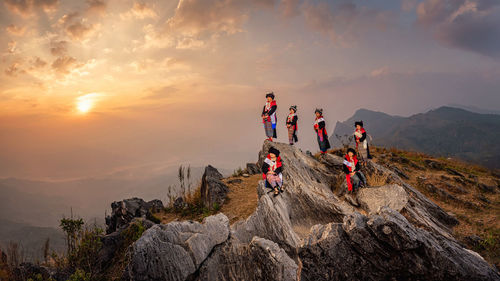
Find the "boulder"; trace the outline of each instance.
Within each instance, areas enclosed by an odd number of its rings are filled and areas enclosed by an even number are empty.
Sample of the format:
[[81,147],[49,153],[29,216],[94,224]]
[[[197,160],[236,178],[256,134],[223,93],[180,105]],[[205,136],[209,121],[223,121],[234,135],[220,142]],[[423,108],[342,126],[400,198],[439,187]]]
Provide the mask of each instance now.
[[367,217],[357,213],[346,216],[342,224],[336,223],[313,226],[309,237],[299,251],[299,256],[302,263],[301,280],[452,280],[500,280],[498,273],[493,269],[478,254],[463,248],[457,243],[442,236],[437,236],[422,229],[414,227],[406,218],[397,212],[387,207],[382,207],[377,215]]
[[275,243],[269,240],[255,236],[249,244],[242,244],[236,239],[231,239],[226,243],[216,248],[200,269],[196,280],[212,280],[216,281],[245,280],[249,281],[270,280],[284,281],[293,280],[297,280],[297,272],[298,266],[286,253],[286,252]]
[[357,199],[362,208],[369,213],[376,213],[380,207],[387,206],[397,211],[401,211],[408,203],[408,195],[405,190],[401,186],[394,184],[373,188],[363,188],[357,192]]
[[251,175],[258,174],[261,172],[257,165],[254,163],[247,163],[246,166],[247,173]]
[[123,280],[185,280],[199,269],[201,265],[216,246],[225,242],[229,236],[229,221],[227,217],[221,213],[217,215],[208,217],[201,223],[191,221],[177,222],[173,222],[163,225],[162,224],[156,225],[145,231],[143,235],[130,247],[128,255],[129,261],[123,276]]
[[209,208],[213,208],[215,204],[222,205],[227,197],[229,190],[226,184],[220,180],[224,177],[213,167],[209,165],[205,168],[205,171],[202,177],[202,181],[200,190],[201,194],[201,199],[205,207]]
[[152,210],[156,210],[163,209],[163,203],[159,200],[154,200],[147,202],[142,199],[138,198],[131,198],[120,201],[116,201],[111,204],[112,211],[111,216],[106,216],[106,233],[109,234],[115,231],[120,228],[125,227],[135,218],[150,218]]

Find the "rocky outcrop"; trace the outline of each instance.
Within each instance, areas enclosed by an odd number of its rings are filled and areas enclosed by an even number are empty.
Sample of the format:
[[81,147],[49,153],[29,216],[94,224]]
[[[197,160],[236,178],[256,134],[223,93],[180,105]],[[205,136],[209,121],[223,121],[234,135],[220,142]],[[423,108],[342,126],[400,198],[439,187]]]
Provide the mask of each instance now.
[[499,276],[478,254],[463,248],[455,242],[443,237],[415,227],[399,213],[387,207],[382,207],[377,215],[367,217],[357,213],[346,216],[342,224],[334,223],[314,226],[308,239],[300,250],[299,255],[302,262],[302,280],[499,280]]
[[203,265],[200,269],[197,278],[199,280],[227,281],[232,280],[245,280],[249,281],[254,280],[277,280],[282,281],[293,280],[297,280],[297,272],[298,266],[277,244],[269,240],[255,236],[249,244],[243,244],[236,240],[232,239],[223,245],[217,248],[207,261]]
[[363,209],[367,211],[370,215],[371,214],[377,213],[378,209],[382,207],[387,206],[397,211],[401,211],[407,205],[408,201],[408,195],[404,188],[395,184],[373,188],[364,188],[360,190],[357,194],[357,200]]
[[178,222],[174,222],[164,225],[159,224],[152,227],[145,232],[131,247],[129,251],[129,261],[123,277],[124,280],[185,280],[191,275],[196,272],[202,263],[212,251],[214,247],[226,241],[229,235],[229,220],[225,215],[221,214],[215,216],[211,216],[205,219],[202,224],[190,221]]
[[280,150],[283,163],[284,192],[274,197],[261,181],[256,188],[259,197],[258,206],[251,216],[230,226],[226,217],[221,214],[207,218],[203,224],[191,222],[176,222],[151,227],[129,250],[130,261],[124,276],[129,280],[374,280],[500,280],[498,272],[476,253],[466,249],[456,242],[451,230],[458,221],[404,181],[393,171],[371,162],[365,167],[365,174],[382,178],[381,186],[361,190],[352,197],[347,197],[342,191],[345,187],[345,177],[342,171],[342,158],[331,154],[312,157],[293,146],[265,141],[257,165],[261,164],[271,146]]
[[126,226],[135,218],[150,218],[153,211],[157,211],[163,208],[163,203],[159,200],[153,200],[146,203],[143,199],[137,198],[133,198],[120,201],[116,201],[111,204],[112,212],[111,216],[106,216],[106,233],[108,234],[112,233],[121,228]]
[[247,163],[246,166],[247,173],[250,175],[257,174],[261,173],[261,172],[258,166],[254,163]]
[[216,205],[221,206],[224,202],[227,196],[229,190],[226,184],[220,180],[224,177],[213,167],[209,165],[205,168],[205,171],[202,177],[202,181],[200,190],[201,194],[201,199],[205,207],[212,208]]

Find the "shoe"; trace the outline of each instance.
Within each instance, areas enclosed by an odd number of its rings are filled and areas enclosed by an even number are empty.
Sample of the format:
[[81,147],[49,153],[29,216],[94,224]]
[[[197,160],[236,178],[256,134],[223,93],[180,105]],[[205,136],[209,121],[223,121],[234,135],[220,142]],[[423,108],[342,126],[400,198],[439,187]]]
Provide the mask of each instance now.
[[275,196],[279,195],[279,191],[278,188],[275,187],[274,190],[274,196]]

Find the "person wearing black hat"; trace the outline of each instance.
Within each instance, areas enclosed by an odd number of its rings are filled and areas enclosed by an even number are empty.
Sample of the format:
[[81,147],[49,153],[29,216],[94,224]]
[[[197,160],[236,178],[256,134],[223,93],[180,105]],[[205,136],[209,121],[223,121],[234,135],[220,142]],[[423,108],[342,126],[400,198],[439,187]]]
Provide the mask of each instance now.
[[266,186],[270,186],[274,191],[274,195],[278,195],[282,188],[283,180],[282,173],[283,167],[282,162],[280,156],[280,152],[278,149],[271,147],[268,154],[263,163],[262,166],[263,179],[266,180]]
[[325,126],[326,126],[325,121],[322,114],[324,110],[320,109],[316,109],[315,111],[316,117],[314,125],[314,129],[317,135],[317,138],[321,153],[325,154],[327,150],[331,147],[329,142],[328,137]]
[[298,141],[297,134],[297,125],[298,117],[296,113],[297,111],[297,107],[296,105],[292,105],[289,110],[291,111],[287,117],[286,125],[288,130],[288,136],[290,145],[293,145],[295,141],[296,142]]
[[367,185],[366,176],[361,172],[360,167],[358,160],[356,156],[356,151],[352,148],[348,148],[348,149],[343,162],[343,169],[346,175],[346,180],[349,193],[356,189]]
[[369,152],[368,142],[367,138],[367,134],[364,128],[363,127],[363,121],[356,121],[355,123],[355,127],[354,136],[356,143],[356,148],[361,159],[364,163],[367,159],[371,159],[371,156]]
[[269,141],[273,141],[273,138],[277,138],[276,127],[277,120],[276,115],[277,104],[276,104],[274,93],[270,93],[266,94],[266,103],[262,111],[262,118],[265,130],[266,136],[267,136]]

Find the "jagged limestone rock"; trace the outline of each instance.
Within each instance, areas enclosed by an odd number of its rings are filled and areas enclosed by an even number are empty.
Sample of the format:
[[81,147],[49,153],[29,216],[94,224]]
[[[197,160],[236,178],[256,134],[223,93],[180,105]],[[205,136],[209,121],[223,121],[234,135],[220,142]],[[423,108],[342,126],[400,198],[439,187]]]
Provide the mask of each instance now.
[[334,223],[314,226],[309,237],[299,251],[299,256],[302,262],[302,271],[301,280],[454,280],[500,280],[500,276],[478,254],[463,248],[457,243],[439,235],[415,227],[399,213],[387,207],[382,207],[377,215],[367,217],[357,213],[346,216],[343,223]]
[[200,190],[201,194],[201,199],[205,207],[209,208],[213,208],[216,203],[220,206],[224,203],[227,196],[229,190],[226,184],[220,180],[224,177],[218,171],[218,170],[210,165],[205,168],[205,171],[202,177],[202,181]]
[[125,227],[135,218],[148,218],[152,210],[156,210],[163,209],[163,203],[159,200],[154,200],[147,202],[142,199],[138,198],[131,198],[120,201],[116,201],[111,204],[112,212],[111,216],[106,217],[106,233],[109,234],[123,227]]
[[397,211],[401,211],[408,203],[408,196],[405,190],[401,186],[394,184],[379,187],[371,188],[364,188],[360,189],[357,193],[357,200],[363,209],[370,213],[375,213],[380,207],[387,206]]
[[[500,280],[500,275],[476,253],[460,246],[452,235],[451,228],[458,223],[455,217],[447,213],[411,186],[407,184],[393,171],[369,161],[363,171],[368,175],[377,174],[386,180],[382,187],[361,190],[358,199],[359,205],[353,206],[346,202],[345,195],[338,195],[339,189],[344,188],[345,177],[342,170],[342,158],[334,155],[322,155],[317,158],[309,156],[293,146],[265,141],[259,156],[259,166],[271,146],[280,150],[283,163],[284,192],[274,197],[261,181],[256,188],[259,199],[257,208],[251,216],[232,225],[229,234],[213,243],[208,243],[211,253],[197,255],[184,243],[194,235],[192,231],[173,231],[188,222],[152,226],[130,249],[131,257],[126,276],[132,280],[366,280]],[[208,237],[204,236],[198,244],[205,245]]]
[[242,244],[236,239],[231,239],[226,243],[216,248],[212,254],[205,262],[200,269],[196,280],[216,281],[245,280],[247,281],[272,280],[286,281],[291,280],[297,280],[297,272],[298,266],[286,253],[286,252],[275,243],[269,240],[255,236],[248,244]]
[[221,213],[217,215],[208,217],[201,223],[189,221],[179,222],[173,222],[163,225],[155,225],[149,229],[133,244],[129,250],[129,261],[123,279],[128,280],[184,280],[196,271],[211,252],[215,246],[225,242],[228,238],[229,234],[229,221],[227,217]]

